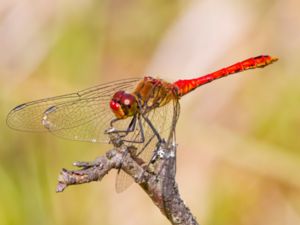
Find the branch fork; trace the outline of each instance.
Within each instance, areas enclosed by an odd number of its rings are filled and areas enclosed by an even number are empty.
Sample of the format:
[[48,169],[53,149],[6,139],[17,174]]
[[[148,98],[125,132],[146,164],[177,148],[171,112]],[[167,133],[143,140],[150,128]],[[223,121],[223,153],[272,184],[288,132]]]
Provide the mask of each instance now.
[[176,167],[176,159],[175,155],[176,151],[176,145],[173,144],[169,145],[162,143],[158,147],[158,156],[153,164],[153,168],[149,166],[145,166],[144,162],[134,154],[136,150],[134,146],[124,144],[120,137],[116,133],[112,133],[109,137],[114,148],[106,152],[106,154],[97,158],[91,162],[75,162],[72,164],[80,169],[76,170],[72,170],[62,169],[58,178],[58,182],[56,190],[58,192],[63,192],[68,186],[88,183],[94,181],[101,181],[104,177],[112,169],[123,170],[134,179],[152,200],[156,206],[160,209],[161,213],[167,217],[172,224],[194,225],[198,224],[188,208],[185,205],[179,194],[178,188],[175,181]]

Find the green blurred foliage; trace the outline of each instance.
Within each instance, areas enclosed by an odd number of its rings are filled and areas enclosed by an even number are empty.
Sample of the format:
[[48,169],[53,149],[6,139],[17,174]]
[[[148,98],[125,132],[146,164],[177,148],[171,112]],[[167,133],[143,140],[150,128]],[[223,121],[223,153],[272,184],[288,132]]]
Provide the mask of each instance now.
[[[82,8],[49,22],[53,27],[46,29],[45,36],[53,31],[54,40],[50,45],[49,51],[29,74],[17,74],[0,81],[0,127],[1,131],[0,140],[1,144],[0,159],[0,224],[7,225],[27,224],[32,225],[51,224],[114,224],[115,219],[120,217],[117,210],[124,211],[124,224],[130,224],[135,217],[152,224],[168,224],[152,203],[142,193],[126,191],[124,195],[118,196],[114,193],[114,173],[100,183],[71,187],[61,194],[55,194],[56,178],[61,167],[69,167],[74,160],[92,160],[106,151],[111,146],[60,140],[48,134],[21,133],[10,130],[5,124],[6,115],[11,108],[24,101],[66,93],[91,86],[101,82],[130,77],[142,76],[162,39],[169,29],[186,10],[191,2],[165,0],[159,1],[147,0],[143,1],[125,0],[93,1]],[[293,158],[299,160],[300,138],[300,106],[299,65],[289,71],[289,64],[280,62],[266,70],[259,71],[255,77],[248,78],[246,83],[241,83],[239,91],[222,110],[222,117],[215,120],[219,129],[233,134],[238,147],[241,139],[249,141],[247,145],[257,147],[249,161],[266,154],[275,155],[279,152],[285,157],[275,159],[274,165],[281,162],[290,165]],[[262,165],[255,172],[245,166],[238,167],[227,158],[221,158],[227,153],[220,153],[216,159],[217,163],[211,178],[206,181],[209,188],[205,201],[199,200],[192,209],[203,224],[220,225],[232,224],[236,225],[273,224],[272,213],[277,213],[279,224],[290,224],[283,219],[286,215],[279,210],[289,209],[295,216],[289,221],[299,221],[300,211],[299,182],[295,181],[298,171],[283,179],[276,167],[272,177],[266,172],[270,167]],[[257,24],[259,28],[269,5],[276,4],[276,1],[266,1],[260,8]],[[220,136],[216,135],[199,142],[219,144],[219,148],[225,148],[225,142],[216,143]],[[195,161],[201,160],[204,154],[186,146]],[[201,180],[194,180],[192,185],[190,174],[186,174],[184,181],[187,186],[200,185]],[[199,100],[197,96],[188,109],[190,114],[195,113]],[[139,198],[143,205],[136,204],[132,212],[128,212],[130,203]],[[255,30],[245,35],[251,50],[252,40],[248,40],[256,35]],[[275,48],[284,56],[290,56],[283,45]],[[294,64],[298,63],[300,58],[298,53],[293,55]],[[183,163],[188,165],[194,160],[185,158]],[[205,216],[198,210],[205,205]],[[196,194],[191,193],[191,200],[197,199]],[[188,128],[182,133],[195,133]],[[259,148],[263,142],[269,148]],[[278,37],[274,37],[279,43],[284,42]],[[247,4],[237,0],[237,5]],[[272,21],[272,15],[268,16],[268,21]],[[203,147],[209,152],[213,148]],[[271,166],[274,160],[270,157]],[[240,148],[246,148],[246,144]]]

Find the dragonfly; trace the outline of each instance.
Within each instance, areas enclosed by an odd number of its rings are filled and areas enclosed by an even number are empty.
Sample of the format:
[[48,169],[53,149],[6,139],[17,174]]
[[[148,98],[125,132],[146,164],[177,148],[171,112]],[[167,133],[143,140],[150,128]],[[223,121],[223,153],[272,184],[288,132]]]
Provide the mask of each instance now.
[[[8,126],[16,130],[38,132],[42,132],[47,131],[57,136],[67,139],[92,142],[109,142],[109,138],[107,134],[107,127],[112,132],[118,133],[125,143],[129,143],[135,146],[137,150],[136,155],[146,163],[149,163],[153,157],[155,146],[164,141],[169,141],[176,126],[180,111],[180,106],[179,101],[182,97],[201,86],[217,79],[233,74],[251,69],[262,68],[278,60],[277,58],[267,55],[261,55],[256,57],[252,57],[203,76],[191,79],[179,80],[172,82],[168,82],[162,79],[151,77],[123,79],[99,85],[77,92],[33,101],[21,104],[12,109],[7,116],[7,122]],[[120,192],[126,189],[128,185],[120,179],[116,184],[116,191]]]

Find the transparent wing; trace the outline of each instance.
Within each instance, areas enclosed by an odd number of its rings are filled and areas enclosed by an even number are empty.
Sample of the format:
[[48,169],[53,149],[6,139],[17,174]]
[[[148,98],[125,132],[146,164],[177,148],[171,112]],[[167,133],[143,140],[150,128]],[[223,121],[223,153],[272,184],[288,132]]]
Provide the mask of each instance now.
[[116,177],[115,188],[116,192],[119,193],[123,192],[124,191],[133,183],[134,183],[134,179],[132,177],[122,170],[120,170],[117,175]]
[[[161,107],[156,108],[152,110],[146,115],[153,125],[156,130],[164,140],[168,143],[172,135],[172,133],[176,126],[180,111],[180,106],[178,100],[174,99],[169,103]],[[153,151],[156,147],[157,143],[157,140],[153,133],[152,129],[144,122],[145,142],[139,146],[137,146],[139,150],[139,158],[141,158],[147,163],[150,161],[153,155]]]
[[[74,93],[34,101],[22,104],[16,107],[8,114],[7,121],[8,126],[17,130],[38,132],[49,131],[58,136],[69,139],[96,142],[101,142],[106,141],[106,137],[104,134],[104,130],[109,127],[109,123],[114,116],[109,107],[109,102],[112,96],[116,91],[121,90],[131,92],[140,78],[133,78],[131,79],[125,79],[103,84]],[[123,121],[124,125],[127,121]]]
[[[171,141],[171,137],[172,133],[175,128],[179,116],[180,110],[179,100],[175,99],[167,104],[161,107],[156,108],[152,110],[146,115],[162,138],[167,142]],[[145,141],[142,143],[136,144],[138,157],[144,161],[145,165],[149,163],[153,156],[153,152],[156,148],[158,141],[152,130],[146,122],[145,120],[142,120],[142,125],[145,137]],[[131,177],[122,170],[117,174],[115,188],[116,186],[116,192],[120,193],[127,189],[134,181],[132,177]],[[140,140],[141,132],[138,126],[131,135],[130,140]],[[130,136],[126,136],[126,140],[127,138]]]

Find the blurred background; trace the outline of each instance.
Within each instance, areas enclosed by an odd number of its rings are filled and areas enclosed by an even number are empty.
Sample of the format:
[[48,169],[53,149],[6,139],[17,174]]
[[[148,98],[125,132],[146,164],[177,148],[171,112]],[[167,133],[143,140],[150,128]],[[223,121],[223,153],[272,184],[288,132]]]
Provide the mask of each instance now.
[[169,224],[145,193],[135,184],[119,195],[115,191],[115,173],[108,174],[103,181],[68,188],[62,193],[55,193],[58,172],[64,167],[71,169],[75,160],[92,160],[106,151],[111,146],[63,140],[48,134],[21,133],[8,128],[5,123],[7,113],[16,105],[27,101],[76,91],[101,83],[118,79],[150,75],[172,81],[179,79],[196,77],[250,57],[262,54],[271,54],[281,59],[267,68],[249,71],[208,84],[181,99],[181,114],[177,128],[178,155],[177,178],[182,197],[202,225],[300,225],[300,219],[300,71],[300,2],[296,0],[241,1],[237,0],[140,0],[88,0],[82,1],[60,0],[1,0],[0,5],[0,150],[0,225],[24,224],[37,225],[94,224],[121,225],[134,224]]

